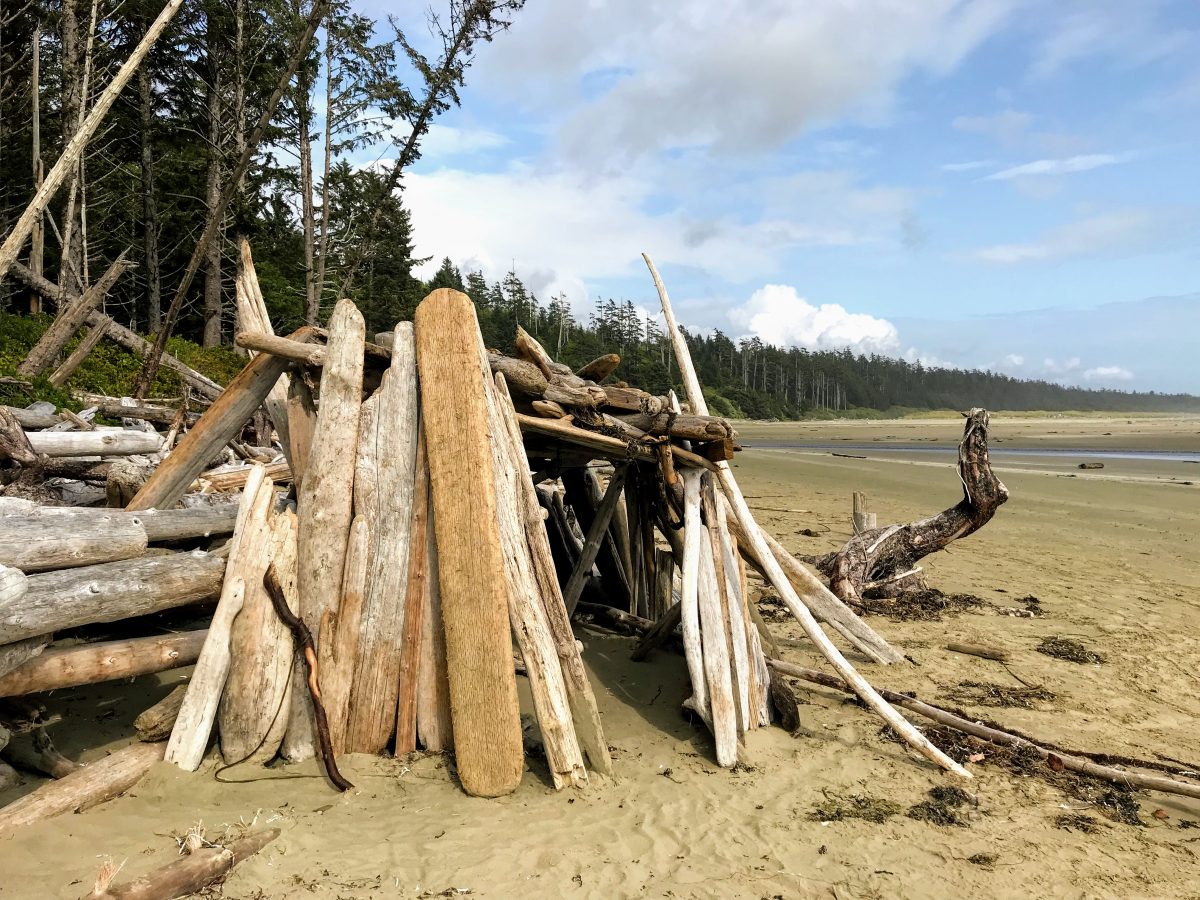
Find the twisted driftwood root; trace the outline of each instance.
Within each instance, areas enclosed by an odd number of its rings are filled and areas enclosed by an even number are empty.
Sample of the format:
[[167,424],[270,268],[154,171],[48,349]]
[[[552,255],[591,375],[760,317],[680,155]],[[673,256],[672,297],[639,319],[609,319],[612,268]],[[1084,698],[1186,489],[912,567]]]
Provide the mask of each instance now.
[[958,454],[958,470],[965,497],[955,506],[933,516],[904,525],[896,524],[864,531],[851,538],[842,549],[813,560],[814,566],[829,579],[830,590],[845,602],[857,605],[870,590],[876,596],[895,597],[912,590],[922,590],[926,587],[916,564],[919,560],[982,528],[1009,497],[1008,490],[992,471],[988,455],[987,438],[989,415],[985,409],[973,408],[965,417],[964,433]]

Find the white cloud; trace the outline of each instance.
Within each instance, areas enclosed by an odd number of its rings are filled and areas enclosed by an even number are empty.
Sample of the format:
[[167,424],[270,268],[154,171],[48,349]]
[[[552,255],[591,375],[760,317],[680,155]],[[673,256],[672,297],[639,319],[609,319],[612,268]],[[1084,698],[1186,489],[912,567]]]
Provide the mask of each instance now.
[[1022,355],[1014,354],[1009,354],[1004,357],[1004,363],[1009,366],[1018,367],[1024,365],[1025,359]]
[[729,311],[729,318],[734,326],[771,344],[816,349],[837,349],[848,348],[857,353],[895,353],[899,347],[899,335],[894,325],[889,321],[866,314],[849,312],[837,304],[813,305],[799,295],[794,287],[788,285],[768,284],[754,292],[744,305]]
[[1149,214],[1139,209],[1097,216],[1070,223],[1053,230],[1036,242],[1023,244],[1000,244],[981,248],[971,253],[970,257],[978,261],[998,265],[1009,265],[1084,257],[1102,253],[1138,249],[1150,236],[1156,224]]
[[951,123],[953,128],[960,131],[977,134],[992,138],[1004,144],[1015,144],[1022,138],[1033,121],[1033,116],[1028,113],[1010,109],[991,115],[969,116],[958,116]]
[[444,158],[463,155],[503,147],[509,143],[509,139],[500,133],[485,129],[459,128],[445,125],[433,124],[421,141],[420,149],[422,157],[426,162]]
[[949,172],[964,172],[977,170],[992,167],[996,164],[994,160],[986,159],[943,164],[940,169]]
[[1061,362],[1052,357],[1048,357],[1043,360],[1043,368],[1046,373],[1056,375],[1062,375],[1079,369],[1082,365],[1080,357],[1072,357]]
[[1110,154],[1083,154],[1064,158],[1038,160],[1005,169],[987,176],[987,180],[1007,180],[1032,176],[1053,176],[1077,173],[1124,162],[1131,157],[1127,154],[1118,155]]
[[1109,366],[1101,366],[1087,369],[1083,374],[1083,378],[1088,381],[1130,381],[1135,377],[1133,372],[1120,366],[1113,365]]
[[1052,76],[1065,67],[1081,60],[1097,56],[1134,66],[1147,64],[1179,52],[1190,52],[1196,37],[1196,31],[1158,20],[1166,4],[1159,2],[1130,3],[1126,0],[1091,0],[1085,3],[1061,7],[1068,11],[1050,26],[1042,25],[1044,37],[1036,52],[1030,75],[1037,80]]

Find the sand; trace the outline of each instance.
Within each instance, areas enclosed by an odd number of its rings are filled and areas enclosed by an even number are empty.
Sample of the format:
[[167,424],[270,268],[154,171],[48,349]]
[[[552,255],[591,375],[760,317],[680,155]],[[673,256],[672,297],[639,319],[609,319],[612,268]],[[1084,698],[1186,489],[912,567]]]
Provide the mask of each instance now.
[[[514,897],[1196,897],[1200,880],[1200,831],[1183,825],[1200,819],[1200,803],[1154,794],[1138,795],[1144,827],[1113,823],[1036,778],[1012,776],[985,761],[975,764],[966,826],[938,826],[897,814],[878,824],[859,820],[824,822],[812,818],[816,806],[857,796],[889,799],[905,810],[951,779],[879,735],[878,721],[834,692],[800,687],[801,731],[794,737],[775,727],[749,735],[745,766],[726,772],[713,764],[711,740],[678,713],[686,678],[682,656],[664,651],[643,665],[628,662],[629,640],[581,630],[618,776],[578,792],[551,790],[544,764],[534,758],[517,794],[497,801],[463,796],[442,757],[396,760],[351,756],[344,768],[359,790],[339,797],[309,769],[228,770],[221,779],[261,779],[243,784],[219,783],[211,760],[194,776],[162,764],[129,795],[81,814],[53,819],[0,838],[0,899],[76,897],[86,893],[102,860],[111,855],[131,878],[173,858],[176,834],[201,821],[210,834],[251,823],[278,825],[284,834],[261,854],[239,866],[223,888],[233,898]],[[873,615],[871,623],[919,664],[884,668],[855,660],[875,682],[935,699],[965,680],[1021,686],[1014,674],[1057,695],[1032,710],[964,706],[972,712],[1070,746],[1153,758],[1156,751],[1186,761],[1199,759],[1200,583],[1200,486],[1200,464],[1115,460],[1099,472],[1081,472],[1060,458],[1033,457],[998,467],[1013,496],[984,530],[925,562],[930,582],[948,592],[972,592],[987,605],[937,622],[895,622]],[[948,462],[883,452],[866,460],[832,457],[828,451],[759,448],[739,454],[736,472],[760,518],[795,552],[815,555],[847,538],[851,490],[865,490],[881,522],[910,520],[958,502],[958,481]],[[1200,450],[1200,421],[1150,417],[1063,419],[997,417],[993,432],[1003,446]],[[51,696],[46,704],[65,718],[51,730],[67,754],[89,760],[121,744],[135,714],[167,692],[181,673]],[[952,420],[738,426],[747,443],[935,438],[952,447],[961,426]],[[1045,636],[1068,636],[1109,657],[1102,665],[1079,665],[1033,651]],[[794,624],[773,624],[786,659],[821,668]],[[1009,650],[1009,666],[943,650],[946,641],[980,642]],[[1093,815],[1100,824],[1095,835],[1057,828],[1054,818],[1069,811]],[[998,613],[1029,594],[1040,598],[1043,616],[1018,619]]]

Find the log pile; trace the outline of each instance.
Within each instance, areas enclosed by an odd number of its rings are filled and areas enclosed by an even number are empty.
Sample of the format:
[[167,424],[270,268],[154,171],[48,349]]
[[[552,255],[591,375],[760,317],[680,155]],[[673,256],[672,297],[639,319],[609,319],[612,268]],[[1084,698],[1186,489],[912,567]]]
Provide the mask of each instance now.
[[[95,397],[100,415],[129,411],[133,427],[92,431],[41,408],[0,412],[7,484],[27,487],[57,471],[87,484],[105,480],[104,507],[49,505],[0,496],[0,696],[15,696],[194,665],[188,685],[139,717],[138,732],[153,747],[111,782],[96,766],[87,796],[110,797],[152,758],[196,771],[214,745],[226,766],[319,757],[336,788],[349,788],[336,763],[346,753],[453,751],[462,788],[481,797],[515,791],[527,767],[516,673],[525,675],[551,781],[560,790],[614,772],[598,706],[572,623],[614,628],[645,621],[635,659],[678,637],[692,685],[680,704],[712,733],[717,764],[732,767],[744,756],[744,735],[773,721],[772,674],[747,586],[748,565],[770,581],[845,682],[915,747],[946,768],[963,775],[862,679],[822,628],[881,665],[904,658],[756,524],[727,465],[739,446],[733,426],[708,412],[682,339],[675,342],[687,403],[612,380],[620,358],[608,353],[574,373],[518,327],[511,355],[485,348],[470,298],[438,289],[420,304],[414,320],[368,342],[361,314],[350,300],[339,302],[326,329],[304,328],[286,337],[273,333],[246,246],[237,278],[242,345],[253,353],[248,364],[199,417],[144,401],[133,407]],[[199,606],[201,629],[56,647],[54,633],[185,606]],[[23,799],[19,821],[64,809],[63,790]],[[144,466],[116,468],[117,452],[136,454]],[[674,323],[669,301],[655,274],[667,320]],[[65,456],[47,455],[57,440]]]

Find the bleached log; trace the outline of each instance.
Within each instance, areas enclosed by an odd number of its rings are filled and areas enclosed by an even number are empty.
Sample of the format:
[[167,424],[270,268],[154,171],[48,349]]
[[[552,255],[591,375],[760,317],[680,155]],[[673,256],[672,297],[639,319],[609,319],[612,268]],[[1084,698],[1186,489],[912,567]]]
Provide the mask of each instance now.
[[[218,468],[205,472],[189,486],[188,492],[209,492],[228,493],[242,490],[254,466],[240,464],[235,466]],[[291,470],[286,460],[281,462],[265,464],[266,474],[277,483],[293,481]]]
[[[583,447],[595,456],[602,456],[617,462],[629,459],[657,463],[657,454],[651,447],[639,445],[556,421],[518,414],[518,418],[523,433],[547,437],[563,442]],[[699,455],[672,445],[672,452],[676,465],[683,467],[697,467],[715,470],[715,464]]]
[[[261,292],[248,241],[244,237],[239,244],[240,258],[235,290],[239,325],[242,331],[274,336],[274,331],[265,302]],[[289,394],[290,377],[285,372],[279,378],[266,397],[263,404],[278,435],[281,447],[290,460],[290,449],[287,402]]]
[[318,367],[324,366],[329,354],[326,346],[300,342],[276,335],[250,331],[240,331],[235,338],[236,345],[248,350],[253,354],[267,353],[309,366]]
[[219,846],[201,848],[133,881],[119,885],[98,885],[82,900],[161,900],[168,898],[192,896],[223,877],[238,863],[256,853],[280,835],[280,828],[272,828],[246,835]]
[[347,748],[352,752],[378,753],[386,747],[395,728],[400,687],[401,660],[413,517],[419,414],[419,406],[413,325],[404,321],[396,326],[390,365],[376,394],[379,404],[370,447],[360,447],[360,459],[374,458],[375,482],[358,483],[356,475],[356,498],[365,491],[375,495],[367,508],[376,518],[371,524],[373,542],[363,607],[361,635],[355,664]]
[[188,771],[195,771],[202,761],[209,742],[219,701],[226,682],[230,665],[230,629],[243,603],[246,585],[242,577],[236,576],[226,581],[205,642],[189,683],[187,691],[167,745],[165,759]]
[[645,433],[655,435],[668,435],[675,438],[704,442],[732,439],[735,433],[729,423],[723,419],[706,416],[681,414],[677,415],[669,411],[664,411],[652,416],[640,412],[618,415],[616,419]]
[[16,828],[65,813],[83,811],[122,794],[137,783],[155,763],[163,758],[164,747],[163,743],[145,743],[137,742],[119,750],[104,759],[91,763],[65,778],[49,782],[32,792],[0,809],[0,835]]
[[0,678],[0,697],[8,697],[135,677],[190,665],[197,659],[206,634],[205,629],[169,635],[128,639],[49,649]]
[[135,719],[134,726],[140,740],[144,742],[164,741],[168,739],[172,730],[187,691],[187,684],[179,684],[164,698],[143,712]]
[[614,353],[609,353],[595,359],[576,371],[575,376],[598,383],[611,374],[620,363],[621,357]]
[[[288,366],[287,362],[268,355],[262,355],[252,361],[239,373],[165,460],[130,504],[128,509],[170,508],[186,493],[193,480],[218,456],[229,441],[234,438],[262,403],[279,377]],[[310,329],[300,329],[296,334],[312,334]]]
[[295,377],[291,378],[287,403],[291,469],[293,481],[298,492],[302,484],[307,465],[317,418],[316,405],[307,382],[301,373],[297,373]]
[[424,299],[415,312],[417,358],[431,482],[456,760],[464,790],[476,796],[497,796],[513,792],[522,778],[524,760],[502,548],[497,519],[497,506],[486,398],[489,382],[478,365],[478,326],[472,301],[463,293],[441,288]]
[[[139,419],[169,426],[180,415],[181,406],[156,405],[147,403],[125,403],[129,398],[110,397],[81,391],[72,393],[77,399],[95,406],[100,413],[108,417]],[[185,422],[193,423],[200,418],[200,413],[186,412],[183,417]]]
[[[532,564],[532,572],[557,652],[566,691],[577,744],[593,770],[606,775],[612,775],[612,765],[595,697],[572,630],[568,613],[560,588],[541,507],[533,482],[528,476],[518,478],[519,497],[518,501]],[[523,473],[527,465],[524,455],[520,428],[504,378],[497,373],[495,383],[499,409],[507,434],[512,464],[517,471]]]
[[[759,558],[767,578],[808,636],[844,680],[854,689],[855,693],[909,744],[935,763],[960,777],[968,779],[972,777],[964,768],[939,750],[882,698],[845,658],[820,627],[813,615],[801,600],[769,548],[762,530],[754,518],[726,461],[716,463],[718,477],[754,555]],[[665,287],[648,256],[643,254],[656,286],[679,367],[693,412],[707,415],[707,407],[683,333],[679,331]]]
[[750,705],[750,660],[746,637],[746,626],[743,609],[736,582],[736,570],[727,530],[710,479],[703,485],[702,506],[709,524],[708,530],[725,640],[728,650],[733,702],[737,711],[736,726],[739,737],[753,727],[751,723],[757,721],[757,710],[752,713]]
[[715,566],[711,534],[704,528],[701,535],[698,600],[704,668],[709,700],[709,709],[718,765],[729,768],[737,762],[738,718],[730,662],[727,621],[722,603],[721,588]]
[[[363,633],[362,618],[372,540],[370,526],[365,515],[356,515],[349,532],[341,593],[336,610],[326,617],[318,642],[319,682],[322,702],[325,707],[332,749],[335,757],[347,752],[347,731],[351,714],[351,693],[356,662]],[[361,698],[361,702],[374,704],[374,698]]]
[[0,643],[7,643],[82,625],[130,618],[211,599],[219,594],[225,565],[225,559],[198,551],[113,562],[28,576],[27,581],[28,592],[19,602],[0,608]]
[[10,528],[9,519],[23,519],[30,516],[49,522],[65,531],[115,527],[120,530],[140,525],[149,543],[182,541],[193,538],[229,534],[234,530],[238,507],[238,502],[222,502],[211,505],[165,510],[145,510],[134,512],[101,508],[40,506],[31,503],[27,508],[0,505],[0,535]]
[[[522,481],[528,481],[528,466],[523,449],[516,448],[510,440],[497,392],[489,383],[487,390],[489,433],[492,437],[498,519],[504,556],[506,581],[508,589],[510,622],[524,661],[537,720],[552,781],[557,790],[569,785],[579,787],[587,783],[587,775],[574,729],[562,671],[542,598],[532,572],[533,566],[523,519]],[[490,375],[481,336],[479,337],[480,370],[485,380]]]
[[[49,643],[51,636],[47,634],[24,639],[9,643],[0,643],[0,677],[5,675],[39,655]],[[19,607],[28,589],[27,577],[18,569],[0,565],[0,616],[6,615],[8,611]]]
[[245,585],[242,607],[233,622],[229,637],[230,665],[217,713],[221,752],[226,764],[255,760],[266,761],[274,757],[283,734],[280,728],[272,747],[266,739],[277,719],[288,716],[287,696],[294,659],[291,634],[277,616],[263,582],[268,565],[282,553],[290,552],[285,543],[295,535],[288,532],[289,513],[272,516],[276,501],[274,485],[261,466],[257,466],[247,482],[226,566],[226,580],[240,577]]
[[141,556],[146,551],[147,535],[142,524],[128,516],[106,515],[71,520],[64,516],[25,516],[0,516],[0,564],[11,566],[28,573],[90,565]]
[[12,417],[23,429],[42,429],[52,427],[60,422],[56,413],[43,413],[11,406],[3,405],[0,409]]
[[37,453],[52,457],[105,456],[155,453],[162,448],[162,437],[154,433],[126,430],[98,430],[91,432],[60,432],[40,431],[27,433],[30,444]]
[[701,471],[688,469],[682,475],[684,490],[684,537],[682,559],[680,565],[681,577],[680,620],[686,662],[692,687],[692,696],[683,704],[695,712],[711,727],[711,712],[702,645],[699,599],[702,551],[705,534],[700,516],[701,500]]
[[[342,587],[348,536],[352,518],[353,486],[362,398],[365,321],[352,300],[344,299],[338,302],[330,322],[328,362],[322,371],[318,415],[307,460],[307,470],[298,495],[297,587],[301,603],[299,615],[319,645],[322,621],[327,613],[336,613]],[[296,691],[286,742],[290,759],[310,758],[314,753],[312,707],[305,692]],[[264,353],[254,361],[276,359]]]

